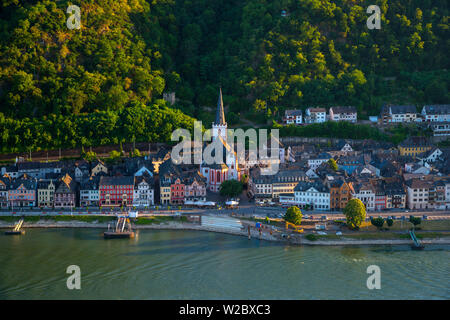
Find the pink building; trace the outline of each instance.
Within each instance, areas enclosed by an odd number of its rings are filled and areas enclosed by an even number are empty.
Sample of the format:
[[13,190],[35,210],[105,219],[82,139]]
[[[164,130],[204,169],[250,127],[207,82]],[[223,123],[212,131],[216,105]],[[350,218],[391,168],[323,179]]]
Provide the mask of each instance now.
[[32,207],[36,206],[36,191],[37,183],[36,179],[32,178],[21,178],[13,181],[8,191],[8,204],[10,208],[19,207]]

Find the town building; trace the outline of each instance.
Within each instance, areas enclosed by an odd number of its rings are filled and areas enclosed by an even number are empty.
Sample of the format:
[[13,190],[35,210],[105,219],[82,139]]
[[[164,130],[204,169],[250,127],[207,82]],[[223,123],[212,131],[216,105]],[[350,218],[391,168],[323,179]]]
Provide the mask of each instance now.
[[171,194],[170,203],[173,204],[184,204],[185,194],[185,186],[184,182],[181,177],[175,177],[175,178],[170,187],[171,187]]
[[91,177],[96,176],[101,173],[108,174],[108,169],[106,165],[102,161],[97,159],[96,161],[92,163],[91,170]]
[[91,178],[90,179],[80,184],[80,207],[95,207],[99,206],[100,197],[99,186],[99,179]]
[[362,201],[362,202],[365,206],[367,211],[371,211],[375,210],[375,193],[376,193],[375,189],[372,184],[368,181],[362,181],[353,184],[354,192],[352,195],[353,198],[357,198]]
[[423,106],[421,114],[424,119],[425,122],[450,122],[450,104],[445,104],[447,105],[427,105]]
[[147,208],[154,205],[154,184],[153,177],[146,173],[147,174],[138,175],[134,177],[135,182],[134,182],[133,205],[134,207],[143,208]]
[[317,155],[318,156],[313,156],[309,159],[308,160],[308,167],[312,169],[312,170],[316,170],[322,163],[329,161],[332,157],[329,153],[324,152]]
[[429,127],[432,131],[433,132],[433,136],[437,137],[441,137],[450,136],[450,122],[434,122],[430,123]]
[[302,110],[286,110],[285,113],[285,115],[283,119],[284,123],[289,125],[290,124],[295,124],[297,125],[302,124],[303,114]]
[[400,143],[398,147],[400,156],[407,156],[416,157],[421,154],[430,150],[431,150],[432,146],[429,141],[426,137],[422,137],[418,136],[420,137],[410,137],[401,143]]
[[314,123],[322,123],[326,121],[326,109],[324,108],[307,108],[306,111],[305,119],[305,123],[311,124]]
[[388,209],[404,209],[406,206],[406,194],[405,189],[402,183],[398,178],[387,180],[383,180],[383,186],[386,197],[387,204],[386,207]]
[[346,156],[341,156],[337,161],[337,162],[339,169],[344,170],[347,174],[351,175],[355,169],[356,170],[359,167],[363,167],[366,163],[365,159],[363,155],[348,155]]
[[192,202],[201,201],[206,201],[206,180],[198,171],[195,173],[186,175],[184,179],[185,189],[185,201],[194,201]]
[[329,111],[329,116],[331,121],[346,121],[354,123],[358,122],[357,121],[357,112],[355,107],[351,106],[334,106],[336,107],[331,107]]
[[432,182],[426,180],[418,179],[411,179],[406,182],[407,192],[407,205],[408,209],[429,209],[433,207],[433,203],[434,199],[433,193],[435,192],[435,188]]
[[53,208],[54,204],[54,195],[56,187],[55,188],[55,183],[51,180],[39,180],[37,186],[37,203],[38,207],[43,208]]
[[112,207],[131,206],[133,202],[134,184],[134,176],[120,176],[116,177],[102,176],[101,175],[99,184],[100,202],[100,206],[110,206]]
[[349,201],[352,197],[352,193],[354,193],[353,186],[351,182],[346,182],[344,178],[336,176],[331,179],[326,181],[328,187],[330,191],[330,210],[343,210]]
[[7,208],[8,206],[8,187],[10,183],[10,182],[9,178],[4,177],[0,177],[0,208]]
[[24,177],[13,180],[8,190],[8,206],[14,209],[16,207],[32,207],[36,206],[36,196],[37,180],[26,175],[22,176]]
[[77,204],[77,187],[76,182],[72,179],[73,178],[66,173],[60,180],[55,190],[54,195],[54,205],[53,203],[54,208],[74,208]]
[[381,119],[384,124],[391,123],[402,123],[415,122],[417,117],[417,111],[415,106],[411,105],[389,105],[383,107],[381,114]]
[[15,179],[19,177],[19,173],[16,165],[9,165],[1,168],[0,173],[1,171],[1,176],[5,176],[6,175],[12,179]]
[[330,210],[330,191],[328,187],[320,181],[311,182],[301,181],[300,180],[294,189],[295,200],[295,204],[302,208],[310,208],[314,210],[319,210],[321,211]]

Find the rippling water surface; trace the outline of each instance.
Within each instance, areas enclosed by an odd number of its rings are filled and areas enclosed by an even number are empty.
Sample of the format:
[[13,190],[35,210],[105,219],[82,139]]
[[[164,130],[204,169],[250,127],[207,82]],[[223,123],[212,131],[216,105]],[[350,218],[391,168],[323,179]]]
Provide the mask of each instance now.
[[[274,243],[221,234],[191,231],[141,230],[135,239],[104,240],[100,229],[49,229],[29,230],[22,236],[0,236],[0,299],[450,299],[450,270],[449,266],[450,250],[448,246],[427,247],[425,251],[412,251],[409,246],[381,247],[292,247]],[[78,265],[81,269],[81,290],[68,290],[66,286],[66,268],[70,265]],[[381,290],[368,290],[366,286],[367,275],[366,270],[369,265],[378,265],[381,269]]]

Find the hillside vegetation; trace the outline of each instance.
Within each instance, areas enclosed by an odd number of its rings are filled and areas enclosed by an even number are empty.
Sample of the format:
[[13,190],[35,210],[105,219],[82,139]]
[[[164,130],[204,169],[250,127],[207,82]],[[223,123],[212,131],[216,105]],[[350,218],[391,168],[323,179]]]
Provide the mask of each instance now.
[[[448,0],[372,0],[368,1],[352,0],[251,0],[130,0],[30,1],[5,0],[0,7],[0,151],[3,152],[116,143],[122,141],[166,141],[175,127],[191,127],[192,117],[204,120],[206,127],[213,120],[214,112],[205,112],[205,107],[214,107],[219,85],[223,88],[229,124],[238,123],[242,117],[262,122],[276,118],[287,108],[314,106],[355,105],[363,118],[378,113],[382,103],[448,103],[449,75],[448,69],[449,29]],[[368,30],[366,8],[372,4],[378,4],[382,11],[381,30]],[[66,25],[68,4],[81,6],[81,30],[69,30]],[[162,99],[162,92],[176,92],[178,100],[174,106],[168,106]]]

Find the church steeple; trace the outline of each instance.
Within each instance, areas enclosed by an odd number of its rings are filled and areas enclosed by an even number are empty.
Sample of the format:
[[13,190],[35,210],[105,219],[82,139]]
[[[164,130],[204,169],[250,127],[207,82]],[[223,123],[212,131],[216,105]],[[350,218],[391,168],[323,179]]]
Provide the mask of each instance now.
[[218,125],[226,125],[226,123],[224,113],[223,103],[222,92],[221,87],[219,91],[219,96],[217,104],[217,108],[216,115],[215,124]]
[[218,98],[216,114],[215,122],[212,123],[212,136],[213,140],[218,137],[221,136],[226,142],[227,136],[227,124],[225,120],[224,109],[223,104],[222,91],[220,87],[219,94],[219,98]]

